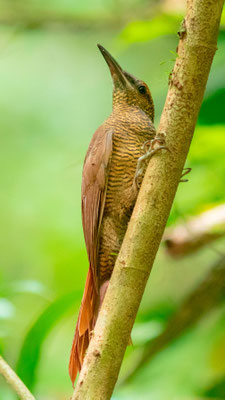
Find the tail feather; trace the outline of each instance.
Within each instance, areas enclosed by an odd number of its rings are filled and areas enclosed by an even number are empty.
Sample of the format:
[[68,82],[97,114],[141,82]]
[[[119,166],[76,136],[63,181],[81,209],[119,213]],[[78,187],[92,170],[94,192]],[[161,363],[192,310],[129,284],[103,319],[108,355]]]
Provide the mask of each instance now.
[[69,367],[69,374],[73,385],[75,380],[78,372],[81,368],[85,354],[87,348],[89,343],[89,336],[94,326],[94,319],[95,306],[97,298],[96,290],[94,285],[93,276],[91,269],[89,268],[83,296],[77,323],[70,356]]
[[78,321],[79,326],[78,327],[79,331],[79,335],[82,336],[89,327],[90,326],[90,322],[93,318],[94,310],[94,290],[95,292],[94,285],[91,269],[89,269],[86,281],[83,298],[82,301]]

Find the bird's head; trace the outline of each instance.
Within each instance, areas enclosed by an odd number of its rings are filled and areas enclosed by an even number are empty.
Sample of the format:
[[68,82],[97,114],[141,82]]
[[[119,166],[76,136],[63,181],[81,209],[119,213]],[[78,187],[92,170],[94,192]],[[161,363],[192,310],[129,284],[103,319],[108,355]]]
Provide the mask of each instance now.
[[154,106],[151,94],[149,89],[146,83],[136,78],[127,72],[123,70],[117,62],[106,49],[102,46],[98,44],[98,47],[102,54],[109,67],[112,77],[114,86],[113,95],[113,106],[121,107],[125,104],[138,107],[148,115],[153,122],[154,120]]

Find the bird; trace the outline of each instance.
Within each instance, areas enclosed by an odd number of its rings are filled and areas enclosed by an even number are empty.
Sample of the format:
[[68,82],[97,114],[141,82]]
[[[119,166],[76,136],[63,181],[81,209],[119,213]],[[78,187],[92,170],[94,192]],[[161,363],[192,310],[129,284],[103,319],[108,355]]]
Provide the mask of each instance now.
[[83,361],[110,279],[136,200],[143,177],[148,159],[159,149],[165,149],[164,138],[156,135],[154,124],[154,106],[151,93],[146,83],[122,69],[118,63],[102,45],[98,44],[99,49],[108,65],[113,80],[113,101],[112,112],[103,124],[97,129],[92,138],[85,157],[82,176],[82,223],[89,264],[88,272],[71,351],[69,365],[69,373],[73,386],[77,375],[81,369]]

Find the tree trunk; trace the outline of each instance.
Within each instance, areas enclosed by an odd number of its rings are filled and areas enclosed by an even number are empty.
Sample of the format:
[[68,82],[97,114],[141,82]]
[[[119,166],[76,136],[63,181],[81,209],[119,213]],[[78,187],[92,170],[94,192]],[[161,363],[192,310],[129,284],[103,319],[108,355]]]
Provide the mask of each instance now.
[[72,399],[77,400],[105,400],[110,399],[117,379],[124,354],[127,346],[138,309],[162,236],[182,172],[192,138],[214,54],[216,49],[220,18],[223,4],[223,0],[187,0],[187,13],[179,32],[180,40],[178,48],[178,56],[170,80],[168,93],[165,106],[162,114],[158,131],[166,134],[166,142],[170,151],[164,151],[155,155],[150,161],[144,179],[109,285],[96,325]]

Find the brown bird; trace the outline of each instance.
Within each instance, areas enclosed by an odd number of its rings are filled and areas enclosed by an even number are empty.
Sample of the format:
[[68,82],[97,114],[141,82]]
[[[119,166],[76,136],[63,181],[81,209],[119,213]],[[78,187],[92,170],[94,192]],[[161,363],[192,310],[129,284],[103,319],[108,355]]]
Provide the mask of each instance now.
[[[108,118],[96,131],[93,136],[86,155],[84,163],[82,181],[82,221],[85,240],[89,261],[89,269],[71,351],[69,366],[69,372],[73,384],[77,374],[81,368],[84,356],[89,343],[91,333],[93,329],[116,261],[137,196],[139,187],[143,177],[145,161],[160,148],[165,148],[162,138],[155,138],[154,117],[154,105],[148,86],[142,81],[124,71],[106,49],[98,45],[101,52],[110,69],[113,81],[113,109],[111,114]],[[154,149],[154,142],[158,142],[161,146]]]

